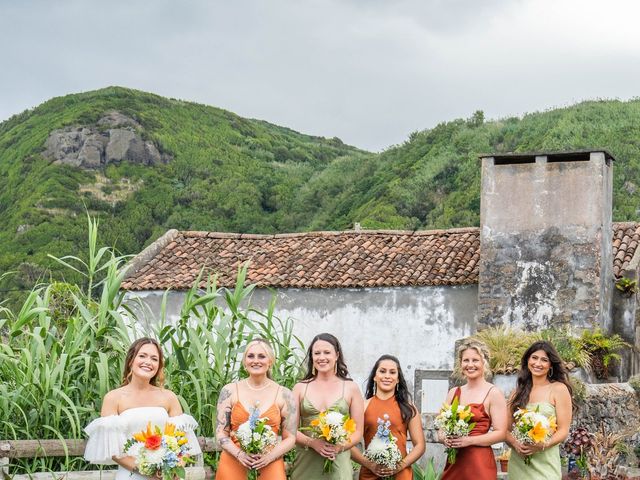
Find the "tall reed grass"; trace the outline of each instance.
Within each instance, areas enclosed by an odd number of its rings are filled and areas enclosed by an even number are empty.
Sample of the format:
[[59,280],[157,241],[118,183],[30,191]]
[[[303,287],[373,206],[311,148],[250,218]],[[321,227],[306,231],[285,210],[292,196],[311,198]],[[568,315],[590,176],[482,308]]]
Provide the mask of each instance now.
[[[168,291],[164,296],[160,318],[149,318],[120,288],[125,272],[126,259],[108,248],[97,248],[98,223],[88,218],[89,247],[86,259],[68,256],[56,260],[86,277],[85,288],[53,282],[34,287],[17,312],[0,305],[0,329],[3,339],[0,349],[0,439],[83,438],[82,427],[99,414],[103,395],[120,384],[124,355],[133,338],[148,333],[159,340],[166,355],[166,386],[178,395],[184,409],[200,421],[200,435],[214,436],[217,397],[222,385],[242,377],[240,352],[250,338],[261,336],[272,344],[277,356],[274,371],[275,379],[290,387],[295,382],[301,364],[304,346],[292,333],[292,323],[275,316],[275,296],[266,311],[255,310],[251,305],[253,286],[245,284],[247,266],[240,268],[234,289],[218,288],[212,277],[203,289],[195,286],[186,293],[179,320],[173,324],[165,316]],[[13,473],[80,469],[85,467],[81,459],[67,458],[60,460],[42,458],[22,461],[13,465]]]

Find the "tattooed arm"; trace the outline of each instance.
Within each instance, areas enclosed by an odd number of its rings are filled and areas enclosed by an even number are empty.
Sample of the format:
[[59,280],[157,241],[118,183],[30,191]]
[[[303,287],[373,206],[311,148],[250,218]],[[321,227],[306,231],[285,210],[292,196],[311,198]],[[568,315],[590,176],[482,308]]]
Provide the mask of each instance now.
[[233,405],[233,401],[232,384],[228,384],[222,389],[219,395],[217,406],[216,431],[216,437],[221,448],[236,459],[243,465],[248,468],[253,468],[254,459],[242,451],[230,438],[231,428],[231,412]]
[[277,403],[280,409],[281,419],[282,417],[280,428],[282,439],[272,450],[255,462],[254,468],[262,468],[285,454],[295,446],[296,437],[298,422],[298,407],[292,393],[289,389],[282,387]]

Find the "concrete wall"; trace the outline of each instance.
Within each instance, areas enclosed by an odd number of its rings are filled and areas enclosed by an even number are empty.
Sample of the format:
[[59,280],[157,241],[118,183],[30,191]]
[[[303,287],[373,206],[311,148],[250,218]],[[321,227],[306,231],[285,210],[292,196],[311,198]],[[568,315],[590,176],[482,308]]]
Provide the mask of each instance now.
[[610,160],[601,151],[566,160],[561,157],[543,156],[508,159],[484,158],[482,162],[481,226],[481,252],[479,284],[479,321],[481,325],[504,324],[532,330],[547,327],[558,322],[571,324],[578,327],[591,327],[594,321],[608,331],[612,330],[611,311],[612,246],[611,205],[612,174]]
[[[342,344],[347,364],[353,377],[363,389],[365,380],[376,359],[385,352],[395,355],[400,359],[405,375],[419,403],[422,399],[421,389],[426,371],[447,371],[453,368],[455,341],[475,332],[477,300],[477,285],[455,287],[414,287],[347,289],[283,289],[277,291],[276,315],[281,318],[292,318],[294,323],[294,333],[308,346],[309,341],[319,332],[330,332],[337,336]],[[129,292],[129,296],[135,294],[144,301],[155,315],[159,316],[162,292]],[[167,318],[177,320],[184,296],[183,292],[170,292],[167,304]],[[273,294],[268,290],[258,289],[253,293],[252,305],[258,308],[265,308]],[[432,399],[439,405],[444,397],[439,391],[437,399]],[[414,389],[414,378],[420,379]]]

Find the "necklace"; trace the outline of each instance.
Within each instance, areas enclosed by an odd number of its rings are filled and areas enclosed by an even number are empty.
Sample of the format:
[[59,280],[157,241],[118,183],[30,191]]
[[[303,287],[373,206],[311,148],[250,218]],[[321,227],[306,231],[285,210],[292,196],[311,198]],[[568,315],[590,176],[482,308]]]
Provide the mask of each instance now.
[[245,382],[248,388],[249,388],[254,391],[259,391],[263,390],[267,388],[271,385],[271,383],[267,381],[265,385],[260,387],[255,387],[251,385],[248,379],[246,379]]

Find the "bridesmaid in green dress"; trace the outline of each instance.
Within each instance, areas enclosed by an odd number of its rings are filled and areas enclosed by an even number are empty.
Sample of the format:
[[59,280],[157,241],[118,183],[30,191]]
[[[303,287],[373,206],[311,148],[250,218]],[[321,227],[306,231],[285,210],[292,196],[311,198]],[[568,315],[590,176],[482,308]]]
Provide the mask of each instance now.
[[[307,430],[298,430],[296,439],[297,447],[297,455],[291,474],[291,480],[351,480],[353,476],[349,449],[359,443],[363,434],[364,410],[364,400],[357,385],[349,377],[340,344],[336,337],[327,333],[322,333],[313,338],[307,353],[307,375],[293,388],[293,394],[300,407],[300,428],[307,428],[319,413],[330,408],[351,416],[356,423],[356,429],[347,443],[336,445],[330,444],[320,439],[312,437]],[[330,474],[322,473],[325,459],[334,460],[334,468]]]
[[[510,426],[513,422],[513,413],[519,408],[535,409],[548,416],[556,416],[557,430],[550,438],[541,444],[522,444],[513,437],[510,427],[507,436],[507,442],[513,447],[514,451],[509,462],[509,478],[516,480],[561,480],[561,470],[559,445],[567,438],[572,418],[572,391],[567,372],[560,357],[552,344],[545,341],[537,341],[523,355],[516,388],[509,401]],[[532,458],[528,466],[523,459],[528,455]]]

